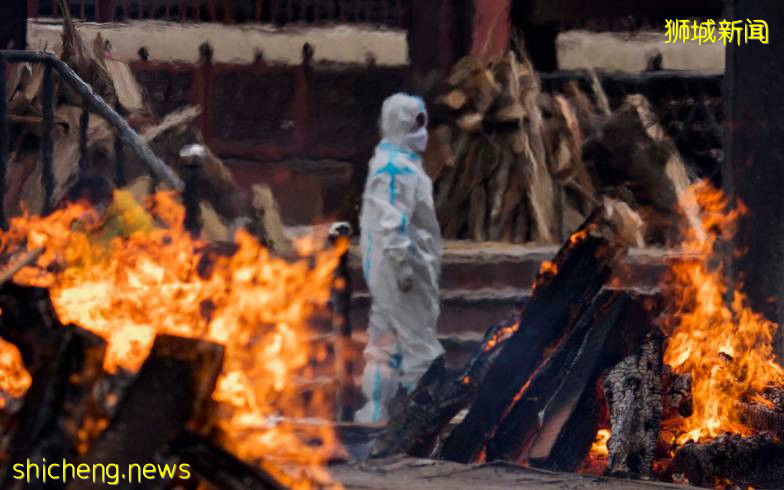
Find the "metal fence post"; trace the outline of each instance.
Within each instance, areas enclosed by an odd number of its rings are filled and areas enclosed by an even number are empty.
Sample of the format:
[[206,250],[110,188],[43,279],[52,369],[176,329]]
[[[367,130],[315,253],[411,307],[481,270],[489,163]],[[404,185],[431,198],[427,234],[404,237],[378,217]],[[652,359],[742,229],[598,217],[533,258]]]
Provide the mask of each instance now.
[[[6,102],[7,98],[6,91],[5,76],[3,76],[3,83],[0,83],[0,228],[7,229],[7,225],[4,206],[5,190],[5,180],[9,140]],[[5,75],[6,71],[7,65],[6,58],[4,54],[0,51],[0,74]]]
[[330,232],[330,240],[333,246],[344,245],[345,249],[335,270],[330,300],[332,333],[335,339],[334,346],[335,368],[336,378],[338,382],[337,401],[337,411],[338,421],[344,422],[353,420],[354,386],[353,380],[354,368],[350,353],[352,331],[349,314],[352,291],[352,287],[349,266],[349,250],[348,243],[351,232],[351,224],[344,222],[333,223]]
[[53,70],[52,63],[48,59],[44,61],[44,69],[42,103],[43,107],[43,124],[41,140],[41,150],[42,166],[41,181],[44,192],[43,214],[50,212],[53,206],[52,199],[54,180],[52,166],[53,153],[52,130],[53,123],[54,101]]

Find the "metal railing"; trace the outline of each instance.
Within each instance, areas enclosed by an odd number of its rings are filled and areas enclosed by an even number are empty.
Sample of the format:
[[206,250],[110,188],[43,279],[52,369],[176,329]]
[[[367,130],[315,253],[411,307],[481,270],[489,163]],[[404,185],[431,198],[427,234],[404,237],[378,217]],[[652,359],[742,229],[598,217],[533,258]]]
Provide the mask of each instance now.
[[[405,28],[408,8],[412,0],[67,0],[72,15],[83,20],[103,22],[153,19],[184,22],[267,23],[281,25],[293,23],[315,24],[330,23],[362,23]],[[28,17],[61,17],[56,0],[28,0]]]
[[[54,117],[54,90],[53,71],[57,72],[61,81],[66,83],[82,97],[83,107],[79,123],[80,139],[79,143],[80,161],[80,168],[84,169],[87,163],[87,132],[91,110],[105,119],[115,130],[116,170],[115,176],[122,180],[123,170],[123,149],[126,145],[146,164],[157,178],[179,191],[184,188],[184,184],[171,168],[155,155],[148,145],[130,126],[125,119],[111,107],[63,61],[48,53],[26,51],[0,50],[0,73],[6,73],[7,63],[41,63],[44,67],[42,87],[42,108],[43,122],[41,138],[41,157],[42,165],[41,182],[44,193],[43,213],[50,212],[54,204],[52,200],[54,187],[52,130]],[[8,161],[9,135],[6,84],[0,82],[0,203],[4,202],[6,168]],[[4,229],[7,224],[4,208],[0,205],[0,224]]]

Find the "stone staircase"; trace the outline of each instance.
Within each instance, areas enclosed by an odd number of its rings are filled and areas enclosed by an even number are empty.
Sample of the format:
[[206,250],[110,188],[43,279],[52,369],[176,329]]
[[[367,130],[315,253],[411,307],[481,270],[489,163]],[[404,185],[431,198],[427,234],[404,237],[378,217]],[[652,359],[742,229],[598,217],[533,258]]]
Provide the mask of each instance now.
[[[452,357],[472,352],[487,327],[505,318],[517,304],[524,304],[530,293],[530,287],[542,262],[553,258],[559,247],[538,247],[499,243],[479,243],[463,241],[446,242],[443,258],[441,286],[441,314],[438,325],[439,338]],[[679,254],[658,249],[634,249],[627,256],[612,285],[623,288],[654,289],[658,287],[670,262],[678,258]],[[354,341],[364,344],[366,337],[365,333],[370,305],[370,296],[362,276],[359,246],[355,245],[351,248],[350,265],[354,291],[351,308],[351,320],[354,331]]]

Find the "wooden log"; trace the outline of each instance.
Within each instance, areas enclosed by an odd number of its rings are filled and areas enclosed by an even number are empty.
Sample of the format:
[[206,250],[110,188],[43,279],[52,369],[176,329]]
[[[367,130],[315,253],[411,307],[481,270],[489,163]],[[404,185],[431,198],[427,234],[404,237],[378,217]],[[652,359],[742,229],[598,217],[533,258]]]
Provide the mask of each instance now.
[[468,235],[470,239],[481,242],[487,239],[486,229],[487,215],[487,194],[483,185],[478,185],[471,193],[469,201],[468,226]]
[[[117,412],[107,428],[95,442],[80,462],[91,465],[115,463],[122,467],[146,461],[191,422],[196,426],[203,426],[206,408],[222,366],[223,350],[221,346],[209,342],[160,334],[156,339],[150,354],[142,366],[136,379],[117,408]],[[92,483],[86,480],[73,480],[68,489],[91,488]],[[130,488],[130,481],[120,481],[119,488]]]
[[637,110],[630,104],[624,104],[611,115],[596,125],[594,131],[583,146],[583,157],[592,164],[604,195],[617,198],[628,203],[632,208],[644,214],[647,231],[646,242],[664,243],[678,238],[678,226],[680,218],[679,195],[666,170],[674,148],[665,142],[654,140],[649,136]]
[[758,431],[770,431],[784,436],[784,412],[778,411],[756,403],[750,403],[743,401],[735,401],[735,408],[738,414],[740,421]]
[[41,362],[46,344],[45,340],[50,334],[62,327],[51,301],[48,290],[41,288],[19,286],[13,283],[9,282],[0,287],[0,308],[3,312],[0,316],[0,336],[17,347],[28,370],[34,370]]
[[33,374],[33,382],[26,396],[10,446],[9,455],[0,473],[1,488],[48,488],[42,479],[32,479],[28,482],[16,479],[11,469],[14,464],[25,463],[28,459],[39,464],[44,458],[52,462],[75,459],[82,440],[78,430],[87,417],[98,415],[92,394],[96,383],[101,376],[105,342],[90,332],[74,326],[59,328],[45,339],[41,365]]
[[556,198],[557,189],[549,170],[547,163],[545,147],[542,137],[542,117],[541,110],[538,105],[538,93],[530,92],[524,95],[525,108],[529,115],[530,120],[525,130],[525,142],[523,156],[528,186],[527,193],[533,222],[535,226],[535,240],[545,244],[551,244],[559,242],[564,237],[560,236],[561,211]]
[[662,420],[667,420],[680,417],[687,417],[691,415],[693,411],[692,388],[692,379],[690,373],[680,375],[673,372],[669,366],[664,365],[662,379]]
[[651,477],[653,461],[659,437],[662,415],[661,380],[662,376],[663,336],[659,330],[653,330],[639,349],[610,370],[604,381],[604,392],[610,411],[611,437],[608,443],[608,473],[615,476],[642,478]]
[[488,187],[489,214],[488,218],[487,235],[491,241],[497,241],[500,239],[505,221],[509,217],[502,214],[504,206],[504,198],[511,182],[510,179],[514,157],[509,150],[501,149],[499,157],[500,161],[497,170],[491,174]]
[[593,214],[580,229],[560,250],[553,265],[557,272],[554,276],[540,275],[521,319],[522,328],[518,329],[505,344],[497,359],[493,362],[486,379],[479,389],[475,402],[463,422],[452,431],[443,447],[442,458],[464,463],[475,460],[505,414],[510,410],[536,368],[543,360],[546,350],[556,344],[590,305],[593,298],[609,278],[611,269],[622,247],[600,235],[595,222],[597,214]]
[[596,102],[597,107],[602,114],[609,115],[611,111],[608,99],[602,85],[593,69],[589,69],[588,74],[589,78]]
[[[522,396],[500,425],[487,446],[487,459],[527,460],[534,466],[573,472],[585,458],[595,434],[597,421],[588,416],[593,413],[599,415],[602,407],[590,407],[596,398],[594,393],[597,381],[602,372],[638,347],[651,327],[650,319],[659,312],[661,300],[659,296],[610,290],[605,290],[599,294],[568,335],[536,372]],[[586,410],[576,408],[585,404]]]
[[575,326],[571,333],[538,369],[524,393],[514,407],[504,419],[487,445],[486,456],[488,461],[500,459],[514,461],[526,460],[528,451],[533,440],[539,434],[540,417],[555,393],[568,377],[572,362],[576,357],[589,331],[593,325],[593,319],[606,307],[620,304],[620,296],[617,292],[605,291],[600,293]]
[[680,481],[685,477],[690,484],[713,489],[717,483],[725,483],[729,480],[737,486],[743,487],[750,486],[756,488],[784,488],[784,445],[769,434],[762,434],[746,437],[735,434],[726,434],[703,444],[688,442],[678,451],[672,461],[670,470],[673,474],[673,478]]
[[515,330],[519,322],[519,314],[513,312],[506,320],[489,328],[485,333],[478,350],[466,367],[457,376],[447,377],[443,358],[436,359],[405,402],[402,410],[394,414],[386,426],[374,441],[370,453],[371,457],[382,457],[397,453],[404,453],[418,457],[430,457],[437,445],[437,439],[451,420],[461,411],[473,402],[478,388],[484,380],[491,364],[501,350],[501,346]]
[[242,490],[250,488],[261,490],[282,490],[286,488],[272,476],[259,467],[250,466],[233,455],[212,442],[197,434],[189,431],[183,431],[167,446],[163,453],[172,456],[183,463],[188,464],[193,472],[200,480],[207,482],[215,488],[230,490]]

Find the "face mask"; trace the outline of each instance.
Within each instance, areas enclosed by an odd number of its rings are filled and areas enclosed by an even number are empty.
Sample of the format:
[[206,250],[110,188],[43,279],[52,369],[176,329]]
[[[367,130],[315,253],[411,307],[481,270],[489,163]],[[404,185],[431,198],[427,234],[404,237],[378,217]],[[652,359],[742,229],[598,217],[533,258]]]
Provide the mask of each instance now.
[[428,140],[428,133],[426,127],[420,127],[417,131],[408,134],[404,137],[406,145],[418,152],[422,152],[426,149]]

